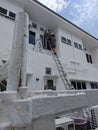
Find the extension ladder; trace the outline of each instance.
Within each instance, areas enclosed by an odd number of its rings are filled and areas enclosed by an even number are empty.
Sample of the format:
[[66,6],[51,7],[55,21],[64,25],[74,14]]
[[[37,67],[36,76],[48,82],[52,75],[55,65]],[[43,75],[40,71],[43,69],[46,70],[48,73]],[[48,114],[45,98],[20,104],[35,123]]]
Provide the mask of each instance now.
[[55,55],[51,47],[51,44],[49,44],[51,51],[53,57],[58,69],[58,71],[60,75],[60,77],[62,80],[66,90],[70,90],[74,89],[74,88],[71,83],[67,75],[67,72],[66,74],[63,68],[63,66],[60,60],[57,55],[56,53]]

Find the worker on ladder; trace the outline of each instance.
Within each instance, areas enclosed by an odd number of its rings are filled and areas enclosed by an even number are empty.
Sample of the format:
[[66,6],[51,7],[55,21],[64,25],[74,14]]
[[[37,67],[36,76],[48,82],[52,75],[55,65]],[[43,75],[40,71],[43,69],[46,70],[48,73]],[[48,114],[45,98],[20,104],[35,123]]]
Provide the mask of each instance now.
[[56,41],[55,36],[53,32],[50,31],[52,30],[45,30],[44,39],[45,39],[44,42],[48,42],[47,43],[49,47],[53,52],[56,56]]
[[55,55],[56,55],[56,41],[55,36],[53,32],[51,32],[50,39],[50,45],[52,50]]

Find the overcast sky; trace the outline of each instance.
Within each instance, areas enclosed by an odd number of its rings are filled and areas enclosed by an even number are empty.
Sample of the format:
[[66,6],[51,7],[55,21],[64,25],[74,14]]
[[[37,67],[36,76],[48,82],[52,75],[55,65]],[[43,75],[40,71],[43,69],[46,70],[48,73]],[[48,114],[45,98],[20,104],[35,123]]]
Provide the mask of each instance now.
[[98,0],[37,0],[40,2],[45,5],[49,8],[53,10],[70,21],[72,22],[86,31],[97,38],[98,38]]

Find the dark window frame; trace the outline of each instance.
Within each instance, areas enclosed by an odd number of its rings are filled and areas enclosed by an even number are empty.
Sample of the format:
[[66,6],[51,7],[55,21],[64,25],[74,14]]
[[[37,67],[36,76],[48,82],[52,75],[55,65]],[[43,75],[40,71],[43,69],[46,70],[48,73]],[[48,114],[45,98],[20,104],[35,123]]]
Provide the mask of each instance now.
[[71,83],[76,90],[82,90],[87,89],[86,84],[86,83],[82,81],[78,81],[72,80]]
[[45,73],[49,75],[51,75],[52,71],[51,73],[51,68],[47,67],[45,69]]
[[74,46],[76,49],[83,50],[82,45],[76,42],[74,42]]
[[44,90],[50,90],[48,89],[52,90],[56,90],[56,86],[54,86],[54,80],[52,79],[47,79],[47,82],[45,86],[44,85]]
[[94,82],[90,82],[91,89],[98,89],[98,83]]
[[72,46],[71,40],[65,37],[61,36],[61,42],[66,44]]
[[37,24],[36,23],[32,23],[32,27],[36,29],[37,29]]
[[0,7],[0,14],[3,15],[7,15],[7,9],[6,9],[2,7]]
[[9,17],[14,20],[15,20],[16,14],[11,11],[9,11]]
[[30,30],[29,33],[29,44],[34,45],[35,45],[35,41],[36,33]]
[[86,58],[88,63],[93,64],[92,55],[87,53],[86,54]]

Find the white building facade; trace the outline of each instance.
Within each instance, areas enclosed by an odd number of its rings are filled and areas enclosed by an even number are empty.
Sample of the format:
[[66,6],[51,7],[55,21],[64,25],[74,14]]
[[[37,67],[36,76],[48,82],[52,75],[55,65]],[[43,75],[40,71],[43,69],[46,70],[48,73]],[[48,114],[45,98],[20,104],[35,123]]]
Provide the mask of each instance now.
[[57,67],[53,58],[51,54],[51,52],[48,46],[44,44],[44,35],[45,29],[49,29],[53,31],[55,33],[56,41],[56,48],[57,54],[63,65],[63,67],[75,89],[98,89],[98,39],[92,36],[83,30],[68,21],[42,5],[38,2],[25,0],[1,0],[0,3],[0,65],[2,66],[4,62],[9,61],[12,47],[13,40],[13,36],[16,14],[22,11],[28,12],[27,13],[29,17],[29,34],[27,46],[28,46],[27,65],[27,85],[29,90],[42,90],[49,89],[64,90],[65,88],[59,75]]

